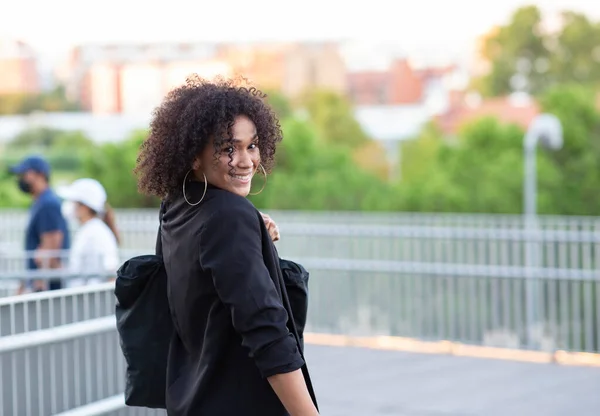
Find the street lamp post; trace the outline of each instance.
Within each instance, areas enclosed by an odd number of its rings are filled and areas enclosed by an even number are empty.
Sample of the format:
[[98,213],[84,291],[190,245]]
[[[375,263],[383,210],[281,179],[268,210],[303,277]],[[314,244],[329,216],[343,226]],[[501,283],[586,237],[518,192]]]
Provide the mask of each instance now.
[[535,348],[536,331],[539,320],[538,314],[539,282],[536,272],[540,266],[539,255],[538,227],[537,216],[537,177],[536,150],[538,143],[551,150],[559,150],[563,144],[563,138],[562,125],[556,116],[549,114],[541,114],[534,119],[529,126],[524,139],[524,183],[523,192],[524,214],[526,234],[525,252],[526,280],[526,308],[527,330],[527,343],[529,348]]

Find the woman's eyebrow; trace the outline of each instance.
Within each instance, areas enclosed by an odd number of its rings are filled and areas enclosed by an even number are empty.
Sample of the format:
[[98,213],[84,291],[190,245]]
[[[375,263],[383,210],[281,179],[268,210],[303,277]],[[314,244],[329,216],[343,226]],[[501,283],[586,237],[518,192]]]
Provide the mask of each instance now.
[[[243,141],[241,139],[233,138],[229,141],[236,143],[239,143]],[[258,139],[258,135],[256,132],[253,137],[249,140],[253,141],[257,139]]]

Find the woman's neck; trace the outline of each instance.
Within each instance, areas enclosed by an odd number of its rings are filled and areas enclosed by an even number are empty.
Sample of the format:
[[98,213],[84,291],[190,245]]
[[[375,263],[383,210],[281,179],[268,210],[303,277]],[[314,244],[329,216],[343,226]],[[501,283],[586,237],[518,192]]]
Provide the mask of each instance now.
[[97,217],[95,216],[86,216],[82,218],[80,218],[80,221],[81,225],[82,225],[95,218]]

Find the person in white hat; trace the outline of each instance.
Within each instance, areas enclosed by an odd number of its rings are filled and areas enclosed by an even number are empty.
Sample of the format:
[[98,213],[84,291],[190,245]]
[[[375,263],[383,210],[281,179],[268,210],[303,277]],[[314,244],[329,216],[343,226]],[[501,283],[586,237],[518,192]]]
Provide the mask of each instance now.
[[74,238],[69,255],[69,264],[68,269],[71,274],[80,274],[82,278],[71,278],[68,283],[69,287],[98,282],[107,281],[109,277],[115,274],[119,266],[119,256],[118,249],[119,239],[114,220],[114,215],[108,203],[105,189],[98,181],[88,178],[83,178],[75,181],[70,185],[57,189],[57,195],[63,199],[63,213],[67,218],[79,222],[80,226]]

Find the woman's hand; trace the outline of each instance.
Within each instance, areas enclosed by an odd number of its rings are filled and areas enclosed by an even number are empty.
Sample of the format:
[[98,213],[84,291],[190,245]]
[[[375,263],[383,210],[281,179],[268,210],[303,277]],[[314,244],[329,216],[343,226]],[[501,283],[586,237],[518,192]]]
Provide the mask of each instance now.
[[264,221],[270,236],[274,242],[278,241],[280,239],[280,235],[278,227],[274,221],[272,220],[270,216],[261,212],[261,215]]

